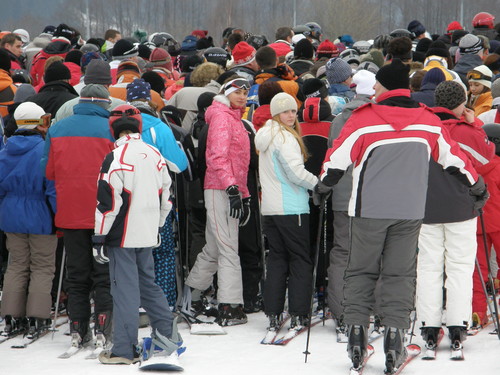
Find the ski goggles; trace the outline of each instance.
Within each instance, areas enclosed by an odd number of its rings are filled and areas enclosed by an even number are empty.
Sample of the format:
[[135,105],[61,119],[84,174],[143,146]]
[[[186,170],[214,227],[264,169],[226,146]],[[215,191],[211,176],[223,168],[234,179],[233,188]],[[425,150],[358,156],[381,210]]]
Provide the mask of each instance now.
[[231,93],[236,91],[240,89],[247,90],[251,89],[250,88],[250,84],[247,80],[239,78],[230,81],[223,85],[221,91],[225,94],[223,95],[227,96]]
[[38,119],[24,119],[16,120],[16,125],[20,128],[34,128],[40,125],[50,126],[51,114],[47,113],[43,115]]
[[113,116],[120,117],[124,116],[127,117],[132,117],[141,113],[140,112],[138,109],[134,108],[128,108],[130,109],[120,110],[116,110],[110,111],[110,117],[115,117]]
[[467,79],[470,80],[482,80],[491,81],[492,77],[490,76],[488,76],[480,72],[474,70],[467,73]]

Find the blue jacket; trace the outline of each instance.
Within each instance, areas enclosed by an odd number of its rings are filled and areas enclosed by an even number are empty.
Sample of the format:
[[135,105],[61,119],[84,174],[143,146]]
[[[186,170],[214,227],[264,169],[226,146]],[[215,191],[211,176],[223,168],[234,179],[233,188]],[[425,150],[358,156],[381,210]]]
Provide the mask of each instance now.
[[177,173],[184,171],[188,165],[188,161],[184,151],[180,148],[170,127],[158,118],[142,112],[142,138],[145,143],[155,146],[166,160],[170,171]]
[[44,149],[44,140],[42,136],[31,131],[19,131],[8,139],[6,146],[0,152],[0,229],[6,232],[36,234],[53,234],[53,217],[56,210],[55,189],[53,181],[49,181],[44,177],[39,165]]

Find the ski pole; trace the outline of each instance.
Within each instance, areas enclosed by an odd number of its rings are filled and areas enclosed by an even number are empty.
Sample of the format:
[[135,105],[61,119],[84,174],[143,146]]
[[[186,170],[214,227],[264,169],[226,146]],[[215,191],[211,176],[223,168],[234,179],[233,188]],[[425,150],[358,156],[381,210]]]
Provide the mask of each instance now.
[[309,349],[310,336],[311,326],[311,322],[313,310],[314,296],[315,282],[316,278],[318,261],[320,249],[321,236],[323,228],[323,224],[325,207],[327,196],[323,196],[321,200],[320,207],[318,226],[318,232],[317,237],[315,258],[313,271],[311,299],[310,304],[309,323],[307,331],[306,347],[304,352],[305,356],[305,363],[307,363],[307,358],[310,353],[308,349]]
[[413,343],[412,342],[412,339],[414,335],[414,331],[417,317],[416,316],[416,312],[414,309],[412,316],[413,314],[413,319],[412,328],[410,334],[409,344]]
[[[482,232],[483,242],[486,255],[486,261],[488,269],[488,279],[491,285],[494,290],[494,284],[492,276],[492,272],[490,262],[490,257],[487,242],[485,223],[482,209],[479,209],[479,214]],[[492,316],[496,326],[497,335],[500,340],[500,325],[498,313],[498,306],[496,298],[495,291],[493,291],[493,297],[494,317]],[[481,273],[480,274],[482,277]]]
[[[478,272],[481,285],[486,298],[487,308],[489,311],[495,326],[496,326],[496,321],[493,317],[494,312],[493,312],[490,304],[488,300],[488,294],[486,284],[483,277],[478,259],[477,260],[477,256],[475,260],[475,265],[477,272]],[[494,328],[498,329],[498,326]]]
[[57,292],[56,303],[54,318],[51,329],[52,331],[52,340],[54,339],[55,331],[55,329],[58,317],[59,309],[59,303],[62,287],[62,281],[64,272],[66,252],[65,247],[63,247],[63,250],[61,260],[61,266],[58,284],[58,288]]
[[[327,275],[327,261],[329,261],[326,256],[327,254],[327,233],[328,215],[326,211],[325,217],[323,221],[323,250],[322,254],[323,262],[323,290],[323,318],[322,325],[325,326],[326,318],[326,313],[327,291],[327,287],[326,283]],[[324,210],[327,211],[328,207],[326,200]]]

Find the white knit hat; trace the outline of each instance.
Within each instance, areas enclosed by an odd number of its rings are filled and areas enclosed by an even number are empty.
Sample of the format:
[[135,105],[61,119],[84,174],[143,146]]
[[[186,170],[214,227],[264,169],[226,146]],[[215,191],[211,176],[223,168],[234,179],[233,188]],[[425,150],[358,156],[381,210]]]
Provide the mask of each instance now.
[[473,71],[481,73],[484,77],[485,78],[475,79],[472,77],[467,76],[469,77],[468,78],[469,83],[470,81],[477,82],[491,89],[491,84],[492,84],[491,80],[493,75],[492,71],[485,65],[480,65],[471,70],[469,73]]
[[270,112],[273,117],[283,112],[290,110],[297,110],[297,103],[295,99],[290,95],[286,93],[282,92],[275,95],[272,99],[270,103]]
[[14,112],[14,118],[19,129],[33,129],[40,125],[44,123],[40,121],[42,116],[46,114],[43,108],[32,102],[24,102],[19,105]]

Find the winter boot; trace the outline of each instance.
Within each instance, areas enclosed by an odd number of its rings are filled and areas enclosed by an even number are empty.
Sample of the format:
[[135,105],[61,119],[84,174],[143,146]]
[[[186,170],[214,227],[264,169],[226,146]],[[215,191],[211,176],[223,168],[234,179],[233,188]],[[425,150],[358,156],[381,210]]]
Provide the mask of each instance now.
[[295,330],[299,330],[309,325],[309,320],[308,316],[304,316],[304,315],[301,316],[291,315],[290,322],[290,330],[294,329]]
[[423,339],[426,343],[426,348],[431,350],[435,350],[437,346],[440,329],[439,327],[425,327],[425,326],[421,328],[421,334]]
[[96,319],[94,328],[95,338],[96,338],[95,343],[95,348],[102,348],[109,347],[112,340],[112,312],[102,312],[96,314]]
[[462,343],[466,338],[467,337],[466,332],[466,328],[462,326],[449,326],[448,329],[449,333],[449,337],[451,341],[451,348],[455,350],[461,349],[462,347]]
[[384,336],[384,350],[386,357],[386,363],[385,361],[386,368],[385,373],[388,374],[394,373],[404,362],[406,360],[407,354],[406,349],[404,343],[404,336],[405,338],[404,330],[392,327],[385,327]]
[[220,303],[218,307],[218,316],[216,320],[217,323],[222,326],[229,326],[234,325],[243,324],[247,323],[247,317],[243,310],[242,305],[234,304]]
[[352,362],[353,369],[358,369],[362,366],[367,350],[367,342],[368,338],[367,333],[367,328],[363,326],[359,325],[353,325],[348,328],[348,343],[347,347],[348,355]]
[[70,325],[71,341],[71,347],[82,347],[86,345],[90,342],[92,338],[92,334],[90,330],[88,321],[84,321],[74,320],[76,321],[71,321]]

